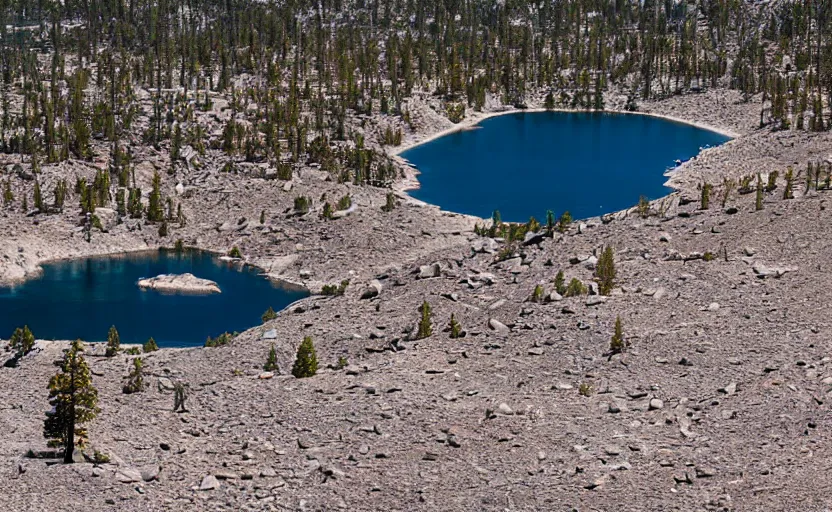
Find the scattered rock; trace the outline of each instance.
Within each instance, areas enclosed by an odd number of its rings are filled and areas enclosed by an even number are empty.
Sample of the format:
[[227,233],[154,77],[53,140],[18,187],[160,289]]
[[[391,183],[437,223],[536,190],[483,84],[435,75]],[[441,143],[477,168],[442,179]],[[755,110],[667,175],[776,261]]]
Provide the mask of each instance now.
[[202,480],[200,485],[198,489],[202,491],[213,490],[219,488],[220,484],[216,477],[213,475],[206,475]]
[[127,468],[121,468],[116,472],[115,477],[119,482],[126,483],[132,483],[139,482],[143,480],[143,476],[141,472],[134,468],[125,467]]
[[779,278],[788,273],[797,271],[797,267],[791,267],[779,266],[769,267],[759,262],[755,262],[752,269],[758,278],[762,279],[770,277]]
[[382,285],[380,281],[373,279],[361,294],[361,299],[371,299],[379,296],[382,290]]
[[160,468],[159,465],[152,465],[141,470],[141,479],[146,482],[157,480],[160,472]]
[[588,297],[585,303],[585,305],[589,307],[599,305],[604,303],[607,301],[607,297],[598,295],[594,295]]
[[441,273],[441,268],[438,262],[433,264],[420,266],[418,272],[418,277],[421,279],[425,279],[439,277]]
[[495,331],[499,334],[509,334],[510,330],[506,325],[495,319],[491,318],[488,322],[489,328]]
[[500,403],[497,409],[497,412],[503,415],[513,415],[514,411],[505,403]]

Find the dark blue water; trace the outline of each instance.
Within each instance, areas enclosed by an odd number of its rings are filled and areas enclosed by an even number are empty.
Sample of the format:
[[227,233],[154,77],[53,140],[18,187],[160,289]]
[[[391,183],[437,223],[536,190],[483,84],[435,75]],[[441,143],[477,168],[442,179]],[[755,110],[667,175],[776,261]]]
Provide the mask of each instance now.
[[726,136],[689,125],[642,115],[595,113],[540,112],[511,114],[490,118],[480,123],[481,128],[453,133],[401,153],[420,170],[420,189],[409,192],[413,197],[439,206],[445,210],[489,218],[494,210],[500,210],[503,221],[524,222],[532,216],[545,223],[547,209],[558,215],[567,210],[576,220],[621,210],[636,205],[642,195],[652,200],[665,195],[671,190],[662,184],[668,179],[662,174],[678,160],[684,161],[697,155],[702,147],[721,145],[730,139]]
[[[253,268],[219,260],[208,252],[188,250],[180,254],[170,251],[154,251],[56,262],[43,265],[44,275],[12,288],[0,288],[0,337],[7,339],[16,327],[28,325],[38,339],[82,339],[88,341],[105,341],[110,325],[116,325],[123,343],[144,343],[151,335],[161,347],[202,345],[208,336],[214,337],[224,332],[242,331],[261,323],[260,317],[270,306],[277,311],[306,296],[305,292],[283,288],[263,277]],[[159,292],[139,289],[136,283],[141,278],[170,273],[187,273],[217,282],[223,293],[208,295],[163,294]]]

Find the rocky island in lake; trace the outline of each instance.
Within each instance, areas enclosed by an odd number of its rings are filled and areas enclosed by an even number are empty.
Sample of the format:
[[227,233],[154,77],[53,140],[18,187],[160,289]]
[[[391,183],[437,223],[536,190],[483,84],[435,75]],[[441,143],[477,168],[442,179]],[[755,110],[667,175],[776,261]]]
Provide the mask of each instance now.
[[192,274],[188,273],[182,274],[163,274],[150,278],[140,279],[137,284],[141,289],[149,289],[164,292],[173,292],[199,294],[207,294],[222,293],[216,282],[206,279],[198,278]]

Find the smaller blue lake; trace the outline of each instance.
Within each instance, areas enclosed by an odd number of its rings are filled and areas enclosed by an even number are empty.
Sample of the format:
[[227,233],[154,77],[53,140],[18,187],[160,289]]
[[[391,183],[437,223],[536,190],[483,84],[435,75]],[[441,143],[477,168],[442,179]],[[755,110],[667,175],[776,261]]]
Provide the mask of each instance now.
[[[208,336],[215,337],[224,332],[242,331],[260,324],[262,314],[271,306],[276,312],[308,294],[304,291],[282,287],[265,278],[254,268],[220,260],[209,252],[189,250],[180,253],[162,250],[54,262],[43,265],[43,276],[10,288],[0,286],[0,336],[7,339],[16,327],[28,325],[38,339],[82,339],[86,341],[105,341],[109,327],[115,324],[123,343],[143,343],[152,336],[160,346],[175,347],[202,345]],[[187,273],[217,282],[223,293],[208,295],[168,294],[138,288],[137,282],[140,278],[172,273],[176,274]]]
[[664,172],[678,160],[685,161],[697,155],[701,148],[720,145],[731,139],[721,134],[686,124],[644,115],[607,113],[536,112],[497,116],[482,121],[478,128],[453,133],[408,150],[400,154],[419,169],[420,189],[409,191],[413,197],[439,206],[444,210],[490,218],[494,210],[499,210],[504,221],[525,222],[532,216],[545,223],[547,209],[557,216],[568,210],[575,219],[587,218],[621,210],[637,204],[641,195],[654,200],[669,193]]

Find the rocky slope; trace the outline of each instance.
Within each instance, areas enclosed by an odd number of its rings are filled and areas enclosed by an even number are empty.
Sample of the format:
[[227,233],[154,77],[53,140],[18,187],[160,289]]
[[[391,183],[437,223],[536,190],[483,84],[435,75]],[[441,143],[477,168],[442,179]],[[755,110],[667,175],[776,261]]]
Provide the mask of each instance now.
[[[632,211],[574,224],[567,233],[538,238],[496,261],[505,243],[472,234],[474,220],[413,201],[399,192],[399,206],[383,213],[384,191],[331,183],[311,169],[289,182],[233,178],[211,171],[188,177],[188,225],[170,237],[220,251],[237,244],[248,258],[274,275],[315,286],[352,278],[344,297],[310,297],[221,348],[165,349],[143,356],[151,386],[144,392],[125,396],[121,390],[132,356],[103,357],[103,346],[90,347],[89,355],[103,411],[90,427],[91,447],[109,455],[110,463],[64,465],[25,456],[27,450],[40,451],[48,379],[64,344],[44,341],[15,368],[0,368],[0,388],[7,390],[0,412],[0,448],[5,484],[0,503],[7,510],[259,510],[825,510],[832,490],[828,474],[832,348],[827,314],[829,191],[804,191],[804,177],[796,176],[794,200],[782,200],[784,168],[828,157],[831,136],[754,130],[759,104],[742,104],[729,93],[715,92],[644,105],[646,110],[704,122],[742,136],[682,166],[669,178],[679,191],[653,204],[647,218]],[[590,283],[596,257],[605,246],[614,247],[618,285],[610,296],[560,297],[552,293],[557,271]],[[294,194],[352,195],[355,212],[335,221],[286,214]],[[65,218],[37,224],[17,217],[1,224],[23,255],[36,254],[35,241],[59,232],[71,242]],[[765,194],[763,211],[755,211],[755,195],[731,193],[722,208],[721,179],[779,170],[778,189]],[[124,225],[93,237],[90,251],[104,252],[114,245],[158,245],[169,241]],[[321,369],[315,377],[300,380],[288,375],[298,343],[305,335],[314,338]],[[423,300],[432,306],[433,335],[412,340]],[[441,128],[427,103],[413,113],[424,137]],[[172,387],[177,380],[189,384],[188,413],[173,413]],[[608,354],[615,318],[621,318],[629,348],[622,354]],[[705,180],[715,185],[709,210],[699,210],[697,186]],[[278,354],[279,375],[261,371],[271,344]],[[444,330],[453,312],[466,336],[452,340]],[[552,301],[529,301],[538,283]],[[263,208],[269,213],[263,226],[255,220]]]

